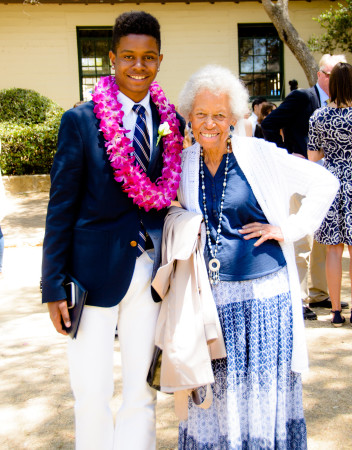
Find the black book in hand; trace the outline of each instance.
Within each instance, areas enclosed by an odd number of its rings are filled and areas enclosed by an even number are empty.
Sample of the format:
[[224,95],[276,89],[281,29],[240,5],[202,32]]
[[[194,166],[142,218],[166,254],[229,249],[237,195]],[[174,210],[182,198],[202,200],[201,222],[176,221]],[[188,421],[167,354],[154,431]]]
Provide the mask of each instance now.
[[63,328],[73,340],[76,338],[81,318],[81,317],[88,293],[78,281],[70,275],[67,275],[64,285],[66,293],[67,304],[70,317],[71,325],[70,327],[66,327],[63,322],[62,324]]

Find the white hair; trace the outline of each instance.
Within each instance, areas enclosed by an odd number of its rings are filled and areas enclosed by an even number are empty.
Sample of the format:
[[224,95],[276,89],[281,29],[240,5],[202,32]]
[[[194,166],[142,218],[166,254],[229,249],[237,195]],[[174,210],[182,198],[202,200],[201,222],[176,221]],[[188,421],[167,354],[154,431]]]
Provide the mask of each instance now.
[[347,63],[346,57],[343,55],[338,55],[324,54],[320,60],[319,63],[319,71],[324,70],[327,66],[332,67],[330,66],[335,66],[336,64],[341,62],[343,63]]
[[207,65],[192,75],[185,84],[179,96],[178,108],[181,114],[188,120],[191,112],[196,95],[203,90],[208,90],[213,93],[218,94],[228,94],[230,102],[231,112],[236,120],[243,118],[248,111],[248,103],[249,99],[248,92],[243,83],[227,68],[217,65]]

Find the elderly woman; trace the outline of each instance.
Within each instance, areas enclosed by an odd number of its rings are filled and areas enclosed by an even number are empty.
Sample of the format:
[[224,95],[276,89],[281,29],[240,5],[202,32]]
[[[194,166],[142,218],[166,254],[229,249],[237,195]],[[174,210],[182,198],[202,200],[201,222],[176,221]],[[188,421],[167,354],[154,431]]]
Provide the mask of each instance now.
[[[302,390],[300,373],[307,368],[307,355],[305,343],[299,282],[295,264],[293,242],[318,228],[336,194],[338,183],[334,176],[321,167],[306,160],[289,155],[285,150],[263,140],[230,135],[232,128],[247,110],[248,93],[239,80],[227,69],[216,66],[207,66],[192,76],[180,94],[179,107],[182,114],[189,120],[196,143],[183,151],[183,170],[179,193],[180,204],[186,209],[203,214],[204,219],[202,234],[206,240],[205,255],[212,291],[219,315],[228,358],[214,361],[213,403],[209,409],[201,409],[189,402],[188,420],[179,424],[179,449],[306,448],[306,428],[302,405]],[[295,191],[306,197],[297,215],[289,215],[289,199]]]

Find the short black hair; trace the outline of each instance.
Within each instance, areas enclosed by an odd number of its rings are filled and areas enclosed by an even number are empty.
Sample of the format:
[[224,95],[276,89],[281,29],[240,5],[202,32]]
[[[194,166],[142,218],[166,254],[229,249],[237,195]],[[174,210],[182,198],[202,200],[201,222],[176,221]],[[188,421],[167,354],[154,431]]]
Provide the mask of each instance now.
[[329,82],[329,86],[330,100],[336,103],[337,107],[350,105],[352,101],[352,66],[347,63],[337,63],[332,70],[330,75]]
[[131,12],[126,12],[117,17],[113,29],[111,45],[111,50],[114,54],[121,38],[130,34],[145,35],[151,36],[155,38],[160,52],[161,44],[160,29],[160,25],[157,19],[153,16],[143,11],[129,11]]
[[288,83],[290,87],[290,91],[298,89],[298,81],[294,79],[290,80],[289,79]]
[[252,109],[254,112],[254,106],[259,105],[262,103],[267,101],[268,100],[264,97],[262,96],[258,96],[260,97],[257,97],[253,100],[252,105]]

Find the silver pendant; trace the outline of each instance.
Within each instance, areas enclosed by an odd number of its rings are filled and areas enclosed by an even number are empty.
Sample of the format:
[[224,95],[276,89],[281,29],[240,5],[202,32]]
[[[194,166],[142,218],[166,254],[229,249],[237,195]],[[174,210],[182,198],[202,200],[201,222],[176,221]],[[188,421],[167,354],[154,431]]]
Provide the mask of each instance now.
[[208,267],[209,265],[209,276],[210,284],[214,285],[218,284],[220,280],[219,277],[220,261],[216,258],[212,258],[209,262]]
[[212,258],[209,262],[209,270],[213,272],[219,271],[220,265],[220,261],[216,258]]

